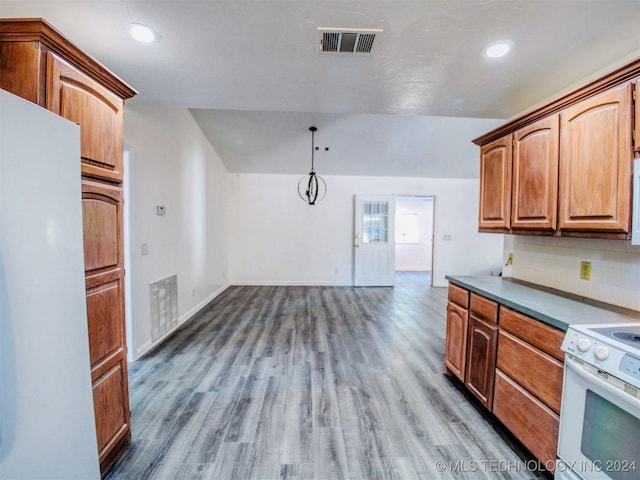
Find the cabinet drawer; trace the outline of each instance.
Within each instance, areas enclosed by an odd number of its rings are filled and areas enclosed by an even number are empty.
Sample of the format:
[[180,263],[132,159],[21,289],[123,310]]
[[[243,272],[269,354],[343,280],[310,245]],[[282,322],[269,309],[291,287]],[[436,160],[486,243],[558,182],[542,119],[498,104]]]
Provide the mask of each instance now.
[[500,370],[496,370],[493,410],[494,415],[516,436],[529,451],[549,469],[553,469],[554,462],[556,458],[557,442],[559,423],[559,416],[517,384]]
[[560,348],[565,334],[562,330],[555,328],[503,306],[500,306],[500,317],[499,321],[501,329],[505,330],[522,339],[561,361],[564,361],[564,353]]
[[497,368],[505,373],[525,389],[538,398],[555,412],[559,414],[563,379],[563,363],[548,355],[520,339],[501,330],[498,337],[498,351]]
[[469,307],[469,291],[456,285],[450,283],[448,290],[448,300],[466,309],[470,308]]
[[498,315],[498,304],[495,302],[474,293],[471,293],[470,306],[471,312],[484,319],[490,322],[497,323]]

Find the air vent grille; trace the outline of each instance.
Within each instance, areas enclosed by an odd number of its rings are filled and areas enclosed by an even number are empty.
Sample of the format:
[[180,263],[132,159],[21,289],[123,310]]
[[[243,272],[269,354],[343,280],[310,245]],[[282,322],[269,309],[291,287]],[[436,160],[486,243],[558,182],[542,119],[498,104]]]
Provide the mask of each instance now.
[[366,29],[322,28],[318,28],[320,42],[319,51],[329,53],[347,53],[370,54],[377,43],[376,41],[382,32],[380,29]]

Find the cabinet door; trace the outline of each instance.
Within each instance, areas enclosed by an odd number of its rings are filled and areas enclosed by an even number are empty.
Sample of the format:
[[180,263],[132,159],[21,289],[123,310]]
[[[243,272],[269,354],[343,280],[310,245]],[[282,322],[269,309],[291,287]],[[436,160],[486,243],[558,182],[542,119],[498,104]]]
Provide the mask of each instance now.
[[627,83],[568,108],[561,113],[559,230],[573,230],[629,233],[630,224],[632,153],[631,137],[632,101],[631,84]]
[[122,135],[123,103],[122,99],[80,71],[49,52],[47,56],[47,108],[52,111],[80,125],[81,141],[82,175],[118,182],[122,182]]
[[84,179],[82,183],[82,200],[87,311],[90,355],[98,447],[101,469],[103,474],[115,460],[130,441],[130,421],[127,372],[124,307],[123,227],[122,190],[118,187]]
[[467,387],[482,403],[486,407],[491,411],[493,398],[497,343],[498,327],[484,322],[472,314],[469,321],[467,367],[465,383]]
[[481,148],[480,171],[480,184],[479,229],[498,230],[510,229],[511,190],[512,184],[512,134],[485,145]]
[[453,374],[463,382],[465,379],[465,373],[467,346],[468,318],[468,311],[455,303],[449,302],[447,308],[447,320],[445,350],[445,372]]
[[519,130],[514,134],[513,168],[512,217],[511,227],[516,229],[555,230],[557,214],[557,191],[559,147],[559,115],[554,115]]

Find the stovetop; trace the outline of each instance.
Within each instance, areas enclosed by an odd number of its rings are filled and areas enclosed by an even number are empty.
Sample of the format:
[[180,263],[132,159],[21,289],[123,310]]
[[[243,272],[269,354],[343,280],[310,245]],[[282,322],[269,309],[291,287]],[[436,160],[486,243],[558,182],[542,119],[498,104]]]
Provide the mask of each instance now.
[[621,342],[626,345],[627,345],[636,350],[640,351],[640,325],[633,325],[625,324],[623,325],[591,328],[587,329],[605,337],[613,342]]

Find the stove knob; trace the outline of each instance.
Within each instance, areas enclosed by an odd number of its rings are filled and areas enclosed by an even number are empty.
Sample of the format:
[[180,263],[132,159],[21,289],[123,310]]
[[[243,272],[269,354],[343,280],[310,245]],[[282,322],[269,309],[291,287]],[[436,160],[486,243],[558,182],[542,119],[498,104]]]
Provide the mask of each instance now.
[[603,346],[598,346],[595,350],[595,355],[596,359],[602,361],[606,360],[609,356],[609,350],[607,347]]
[[581,352],[585,352],[589,350],[591,346],[591,343],[589,339],[584,338],[580,338],[577,343],[578,350]]

